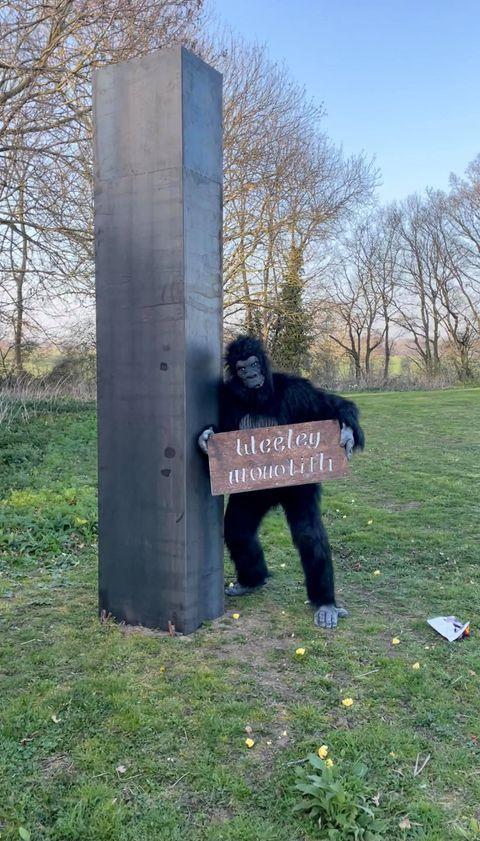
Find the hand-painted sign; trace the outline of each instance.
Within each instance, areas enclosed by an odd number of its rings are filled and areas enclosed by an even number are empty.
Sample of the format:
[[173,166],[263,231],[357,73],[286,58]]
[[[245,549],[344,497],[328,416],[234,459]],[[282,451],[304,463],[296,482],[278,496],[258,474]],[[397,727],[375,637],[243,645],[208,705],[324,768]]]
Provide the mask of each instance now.
[[347,476],[348,464],[344,447],[340,446],[340,426],[336,420],[241,430],[213,435],[208,442],[208,452],[212,495],[218,495],[317,482]]

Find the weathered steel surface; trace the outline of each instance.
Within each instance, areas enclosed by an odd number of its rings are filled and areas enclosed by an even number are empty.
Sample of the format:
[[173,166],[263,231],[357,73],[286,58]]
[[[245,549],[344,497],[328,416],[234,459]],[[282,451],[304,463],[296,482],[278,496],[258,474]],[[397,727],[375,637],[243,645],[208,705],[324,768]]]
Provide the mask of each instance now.
[[208,440],[208,449],[212,495],[228,494],[316,482],[348,476],[349,468],[344,448],[339,445],[340,429],[337,420],[326,421],[268,427],[216,434]]
[[166,629],[169,621],[186,634],[223,611],[223,583],[222,500],[210,497],[207,468],[195,442],[200,430],[214,421],[217,411],[215,385],[221,374],[221,217],[222,183],[221,75],[183,48],[169,48],[143,58],[98,69],[94,82],[95,150],[95,225],[96,247],[99,464],[99,576],[100,608],[121,621]]

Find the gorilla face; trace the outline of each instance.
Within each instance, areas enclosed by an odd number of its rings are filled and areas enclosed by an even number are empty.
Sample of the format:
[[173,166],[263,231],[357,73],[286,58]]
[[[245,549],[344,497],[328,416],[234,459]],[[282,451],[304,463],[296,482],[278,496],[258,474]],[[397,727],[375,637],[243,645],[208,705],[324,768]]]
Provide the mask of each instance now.
[[265,382],[265,378],[262,372],[262,366],[257,356],[253,355],[244,360],[238,360],[236,363],[236,373],[242,383],[245,387],[250,389],[257,388],[261,388]]

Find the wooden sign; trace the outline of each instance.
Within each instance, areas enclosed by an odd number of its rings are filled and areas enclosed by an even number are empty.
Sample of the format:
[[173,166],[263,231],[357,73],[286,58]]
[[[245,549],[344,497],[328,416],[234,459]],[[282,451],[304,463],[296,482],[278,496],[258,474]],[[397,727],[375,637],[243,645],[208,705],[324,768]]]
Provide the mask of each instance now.
[[347,476],[349,468],[344,447],[340,446],[340,426],[336,420],[324,421],[241,430],[225,433],[217,433],[208,440],[208,450],[212,496],[317,482]]

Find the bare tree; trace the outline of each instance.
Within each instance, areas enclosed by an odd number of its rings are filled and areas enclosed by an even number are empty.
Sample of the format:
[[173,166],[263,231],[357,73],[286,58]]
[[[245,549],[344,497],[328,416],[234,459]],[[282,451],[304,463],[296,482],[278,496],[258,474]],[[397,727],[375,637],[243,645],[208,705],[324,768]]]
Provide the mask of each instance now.
[[419,196],[410,196],[395,212],[399,250],[399,255],[397,280],[398,290],[396,322],[409,334],[413,342],[414,359],[423,369],[428,377],[434,377],[440,371],[440,351],[442,316],[438,277],[443,270],[441,254],[433,237],[427,208]]
[[0,39],[2,46],[0,69],[0,238],[9,246],[0,257],[0,299],[15,332],[15,366],[19,372],[22,367],[22,348],[27,327],[33,330],[35,318],[42,307],[47,308],[51,319],[55,306],[58,311],[80,296],[93,298],[92,238],[91,107],[91,73],[93,67],[133,57],[178,41],[192,46],[201,21],[202,0],[104,0],[53,0],[48,4],[31,0],[11,0],[0,3]]
[[277,328],[280,289],[292,248],[299,249],[306,270],[303,277],[306,295],[309,286],[318,279],[315,263],[319,244],[332,234],[335,224],[351,215],[355,207],[369,199],[375,180],[374,170],[361,156],[346,160],[319,129],[324,109],[309,101],[304,92],[290,77],[285,68],[270,61],[264,48],[231,38],[226,41],[217,63],[224,74],[225,86],[225,161],[224,282],[227,325],[243,321],[248,328],[260,332],[268,343],[272,342]]
[[453,175],[451,177],[451,190],[445,206],[445,210],[453,230],[457,236],[463,260],[463,279],[462,290],[472,310],[474,316],[478,319],[480,291],[480,155],[467,168],[466,176],[463,180]]
[[387,216],[383,214],[368,217],[358,222],[338,251],[337,262],[332,264],[331,294],[330,307],[335,315],[330,337],[345,353],[353,365],[356,383],[370,379],[372,374],[372,361],[375,351],[384,344],[384,379],[388,376],[390,354],[392,345],[390,335],[391,310],[393,298],[394,280],[393,270],[395,257],[391,222],[387,227]]

